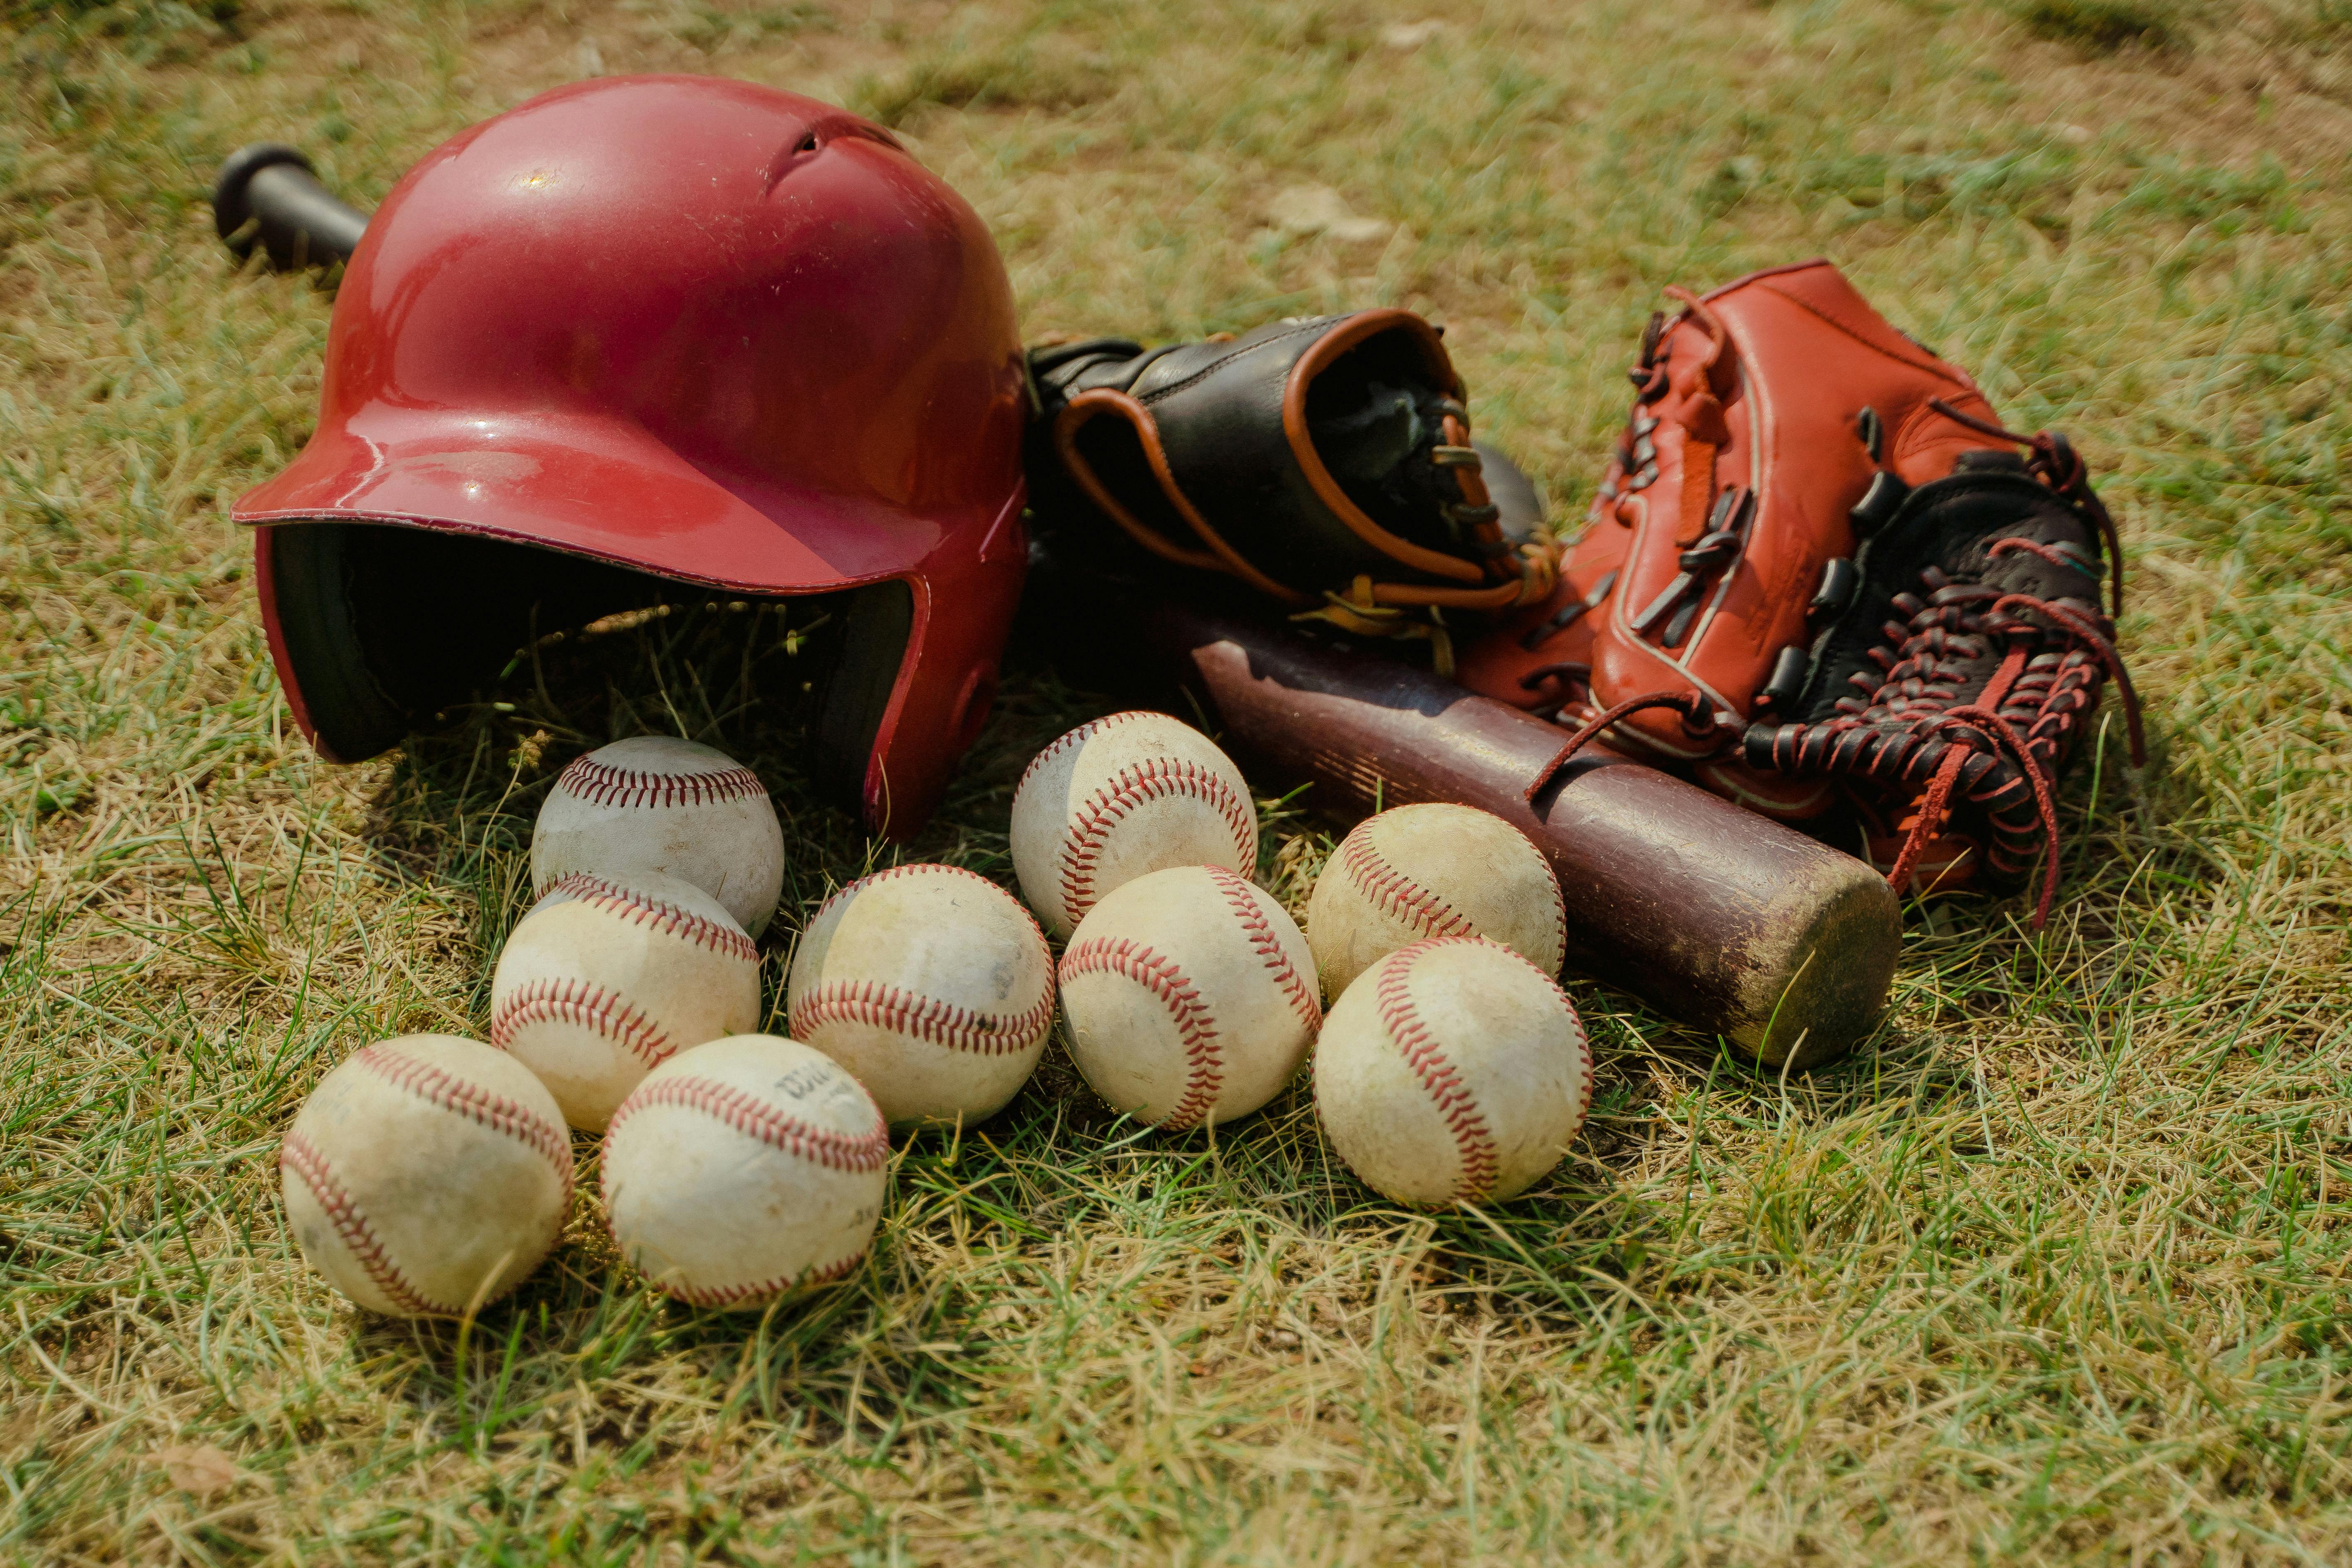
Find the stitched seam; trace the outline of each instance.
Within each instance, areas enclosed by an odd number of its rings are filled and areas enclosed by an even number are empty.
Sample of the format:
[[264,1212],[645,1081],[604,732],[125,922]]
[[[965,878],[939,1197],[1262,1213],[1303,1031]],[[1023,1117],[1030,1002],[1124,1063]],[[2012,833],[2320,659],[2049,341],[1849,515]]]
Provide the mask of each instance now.
[[1016,785],[1016,795],[1042,768],[1109,727],[1129,721],[1136,717],[1136,713],[1123,712],[1087,721],[1058,737],[1037,753],[1024,770]]
[[586,803],[601,806],[667,807],[767,797],[764,787],[751,770],[737,765],[705,773],[681,775],[656,774],[614,765],[584,755],[573,761],[558,778],[556,788]]
[[1416,1009],[1406,984],[1413,963],[1436,942],[1426,941],[1403,948],[1384,969],[1376,985],[1376,1005],[1384,1028],[1445,1121],[1454,1139],[1463,1170],[1454,1194],[1456,1200],[1475,1201],[1489,1193],[1499,1177],[1499,1158],[1492,1132],[1459,1072]]
[[1402,920],[1430,937],[1478,935],[1474,925],[1436,894],[1404,875],[1385,859],[1372,842],[1369,825],[1348,837],[1341,848],[1342,866],[1351,883],[1379,912]]
[[1077,942],[1066,952],[1059,969],[1059,981],[1066,989],[1074,977],[1100,973],[1124,978],[1157,996],[1179,1031],[1186,1059],[1186,1086],[1171,1115],[1158,1125],[1164,1131],[1180,1131],[1194,1126],[1212,1110],[1223,1083],[1217,1031],[1198,990],[1178,964],[1132,939],[1098,937]]
[[541,899],[562,892],[617,913],[631,923],[651,928],[691,943],[747,963],[758,962],[758,950],[747,936],[671,903],[592,873],[577,872],[562,878],[549,887]]
[[1150,393],[1138,395],[1138,401],[1148,405],[1184,390],[1236,361],[1305,332],[1320,332],[1329,325],[1329,318],[1316,318],[1298,324],[1286,331],[1276,333],[1242,349],[1222,355],[1206,366],[1178,382]]
[[1298,1017],[1311,1032],[1318,1026],[1322,1018],[1319,1002],[1294,963],[1250,884],[1234,873],[1221,868],[1207,868],[1234,913],[1261,963],[1270,972]]
[[465,1079],[426,1061],[379,1044],[363,1048],[353,1059],[398,1088],[414,1094],[437,1108],[524,1143],[546,1159],[569,1192],[572,1178],[572,1163],[568,1134],[515,1100]]
[[[812,927],[822,921],[826,913],[849,896],[875,884],[919,873],[943,873],[970,879],[999,892],[1005,890],[993,880],[966,868],[937,863],[917,863],[893,867],[871,873],[839,889],[824,900],[808,923]],[[1043,942],[1045,936],[1024,907],[1021,911]],[[1013,906],[1020,908],[1017,899]]]
[[1075,923],[1096,902],[1094,875],[1111,832],[1131,813],[1149,802],[1182,795],[1203,801],[1222,816],[1234,835],[1236,855],[1247,859],[1255,826],[1255,806],[1235,797],[1217,773],[1201,764],[1180,759],[1154,758],[1122,770],[1076,810],[1066,831],[1060,858],[1059,878],[1066,914]]
[[433,1300],[416,1289],[388,1256],[383,1245],[348,1192],[339,1183],[323,1153],[300,1132],[289,1130],[281,1146],[280,1165],[296,1174],[324,1210],[338,1237],[368,1278],[393,1303],[410,1312],[456,1316],[459,1309]]
[[796,1275],[779,1275],[759,1282],[719,1287],[699,1287],[676,1282],[657,1282],[664,1290],[688,1304],[699,1307],[723,1306],[755,1297],[771,1295],[791,1289],[835,1282],[854,1270],[866,1258],[867,1248],[861,1247],[854,1254],[822,1268],[813,1268]]
[[1050,1023],[1055,1000],[1050,994],[1022,1014],[1001,1015],[968,1008],[878,980],[826,982],[812,988],[791,1009],[788,1026],[793,1038],[814,1045],[814,1033],[837,1021],[877,1026],[952,1050],[993,1057],[1026,1050]]
[[527,983],[499,1004],[491,1021],[491,1044],[503,1050],[511,1050],[513,1037],[521,1029],[538,1024],[552,1022],[575,1026],[618,1045],[650,1069],[673,1057],[679,1047],[650,1018],[619,994],[588,981],[542,976]]
[[769,1105],[750,1092],[713,1079],[683,1076],[647,1081],[632,1093],[613,1116],[607,1131],[607,1147],[634,1113],[654,1106],[669,1106],[701,1111],[734,1130],[788,1154],[837,1172],[869,1173],[883,1169],[889,1153],[887,1130],[878,1112],[871,1131],[862,1134],[845,1133],[813,1125]]

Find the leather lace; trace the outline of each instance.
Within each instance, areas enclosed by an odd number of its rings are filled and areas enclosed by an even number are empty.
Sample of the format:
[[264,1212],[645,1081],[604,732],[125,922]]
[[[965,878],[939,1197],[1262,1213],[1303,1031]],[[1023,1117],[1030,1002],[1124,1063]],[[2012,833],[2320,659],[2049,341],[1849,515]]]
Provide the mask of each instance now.
[[1586,744],[1623,719],[1638,711],[1664,709],[1682,712],[1685,731],[1701,739],[1723,726],[1700,692],[1661,690],[1629,699],[1602,711],[1572,733],[1561,749],[1546,763],[1522,795],[1530,803],[1555,780],[1565,766]]

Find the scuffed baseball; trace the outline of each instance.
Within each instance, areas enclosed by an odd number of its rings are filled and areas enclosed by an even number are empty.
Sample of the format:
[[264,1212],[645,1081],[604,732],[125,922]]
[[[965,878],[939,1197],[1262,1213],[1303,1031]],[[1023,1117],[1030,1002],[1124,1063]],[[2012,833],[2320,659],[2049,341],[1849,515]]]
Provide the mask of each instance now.
[[372,1043],[329,1073],[308,1099],[284,1137],[280,1156],[283,1199],[298,1246],[308,1261],[360,1307],[387,1315],[458,1317],[509,1292],[554,1247],[570,1209],[574,1167],[562,1115],[550,1093],[519,1061],[480,1042],[442,1035],[415,1035]]
[[756,774],[712,747],[672,737],[641,736],[616,742],[577,758],[558,776],[534,826],[531,854],[534,895],[541,896],[564,877],[584,873],[625,882],[663,876],[699,889],[719,901],[747,933],[756,938],[772,917],[781,893],[784,862],[782,828],[769,795]]
[[983,1120],[1003,1107],[1025,1082],[1042,1055],[1055,1009],[1053,957],[1036,923],[1013,895],[971,871],[942,865],[913,865],[880,871],[841,889],[821,907],[802,936],[787,984],[790,1035],[842,1064],[864,1085],[891,1123]]
[[758,952],[719,901],[693,886],[649,875],[629,883],[578,873],[555,884],[510,934],[493,973],[490,1042],[524,1064],[550,1089],[571,1126],[601,1131],[623,1098],[652,1070],[686,1047],[757,1028],[761,1012]]
[[1232,761],[1202,732],[1163,713],[1132,710],[1089,721],[1059,737],[1034,758],[1017,786],[1011,819],[1011,858],[1024,896],[1054,936],[1067,937],[1102,897],[1139,877],[1178,866],[1213,865],[1247,874],[1256,867],[1257,817],[1247,784]]
[[603,1194],[612,1236],[631,1262],[665,1292],[698,1307],[756,1308],[796,1288],[838,1280],[864,1258],[881,1211],[890,1150],[886,1125],[871,1097],[845,1068],[809,1046],[768,1035],[743,1035],[696,1047],[647,1076],[614,1113],[602,1152]]
[[1298,1068],[1322,1019],[1311,977],[1312,952],[1291,918],[1272,897],[1223,867],[1197,866],[1160,870],[1127,883],[1104,897],[1080,923],[1060,963],[1059,976],[1073,1060],[1097,1093],[1112,1107],[1168,1131],[1230,1121],[1259,1109],[1278,1093]]
[[1309,896],[1305,927],[1327,1001],[1336,1002],[1356,978],[1379,959],[1414,942],[1442,936],[1483,936],[1511,949],[1547,974],[1558,974],[1565,959],[1566,911],[1558,879],[1544,856],[1522,832],[1491,813],[1461,805],[1432,803],[1406,805],[1381,812],[1359,824],[1334,850]]
[[1411,944],[1377,961],[1346,993],[1327,1018],[1315,1052],[1314,1089],[1326,1135],[1347,1165],[1367,1184],[1399,1203],[1428,1207],[1505,1200],[1523,1191],[1556,1166],[1585,1121],[1592,1088],[1591,1057],[1576,1010],[1551,978],[1502,945],[1479,938],[1441,938]]

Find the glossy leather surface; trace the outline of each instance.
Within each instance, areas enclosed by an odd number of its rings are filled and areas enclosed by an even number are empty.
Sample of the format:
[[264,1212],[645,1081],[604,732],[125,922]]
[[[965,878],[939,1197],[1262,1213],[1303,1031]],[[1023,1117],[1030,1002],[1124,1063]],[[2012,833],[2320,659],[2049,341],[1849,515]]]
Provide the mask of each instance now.
[[[1512,621],[1464,652],[1459,676],[1475,689],[1530,708],[1559,701],[1558,688],[1519,684],[1530,671],[1562,660],[1590,664],[1588,713],[1647,691],[1698,691],[1718,710],[1747,719],[1780,649],[1811,642],[1806,616],[1826,558],[1853,555],[1857,542],[1848,514],[1883,467],[1912,487],[1948,474],[1958,455],[1993,444],[1927,406],[1936,397],[1988,420],[1993,414],[1967,374],[1896,331],[1827,260],[1752,273],[1703,297],[1728,338],[1711,367],[1703,365],[1712,341],[1695,310],[1671,321],[1657,346],[1658,393],[1636,405],[1636,426],[1656,422],[1622,443],[1551,602]],[[1665,621],[1637,630],[1634,622],[1677,577],[1679,554],[1701,536],[1685,513],[1686,459],[1704,398],[1721,407],[1721,434],[1704,510],[1738,487],[1755,492],[1738,555],[1704,581],[1680,640],[1668,647]],[[1715,762],[1731,731],[1694,738],[1672,710],[1634,713],[1611,731],[1615,742],[1664,763],[1698,763],[1701,782],[1752,807],[1801,817],[1829,804],[1822,782],[1760,777],[1740,764]],[[1528,637],[1615,572],[1605,598],[1562,632],[1522,647]],[[1874,409],[1883,433],[1877,461],[1859,436],[1863,409]],[[1560,715],[1578,721],[1574,701]]]

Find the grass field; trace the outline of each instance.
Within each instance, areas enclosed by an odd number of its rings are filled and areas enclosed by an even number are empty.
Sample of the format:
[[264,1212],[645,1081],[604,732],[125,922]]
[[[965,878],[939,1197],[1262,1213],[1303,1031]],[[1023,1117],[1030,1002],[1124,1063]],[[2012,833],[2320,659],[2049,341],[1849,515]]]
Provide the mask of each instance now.
[[[2352,746],[2352,8],[2340,1],[1509,0],[1423,14],[1368,1],[877,0],[5,2],[0,136],[0,1560],[30,1562],[1664,1563],[2341,1563],[2352,1556],[2352,998],[2345,963]],[[581,74],[643,69],[725,72],[845,101],[892,121],[995,226],[1028,328],[1192,336],[1305,310],[1400,302],[1446,321],[1479,418],[1576,516],[1623,410],[1622,363],[1658,289],[1826,252],[1900,323],[1977,371],[2011,424],[2074,431],[2123,520],[2133,586],[2123,630],[2157,742],[2144,777],[2124,773],[2114,736],[2068,791],[2064,901],[2040,938],[2013,901],[1952,901],[1912,920],[1892,1020],[1845,1064],[1780,1082],[1580,980],[1601,1083],[1587,1138],[1546,1185],[1496,1212],[1418,1219],[1375,1202],[1326,1153],[1303,1096],[1209,1137],[1138,1137],[1092,1107],[1055,1064],[992,1125],[904,1144],[874,1259],[844,1289],[751,1321],[667,1306],[619,1266],[584,1195],[566,1246],[520,1294],[463,1329],[362,1319],[299,1263],[277,1202],[277,1138],[316,1079],[372,1037],[485,1026],[488,961],[521,907],[530,816],[562,762],[613,734],[677,728],[746,755],[780,792],[793,845],[787,917],[879,854],[801,788],[794,734],[748,696],[794,656],[776,616],[668,618],[571,648],[551,688],[520,676],[455,733],[348,770],[311,758],[276,690],[228,504],[307,436],[330,297],[227,265],[202,198],[222,153],[266,135],[312,148],[330,181],[372,205],[415,157],[464,124]],[[1028,750],[1089,709],[1085,668],[1025,658],[944,819],[908,852],[1003,876],[1009,786]],[[772,991],[792,942],[784,918],[766,946]]]

